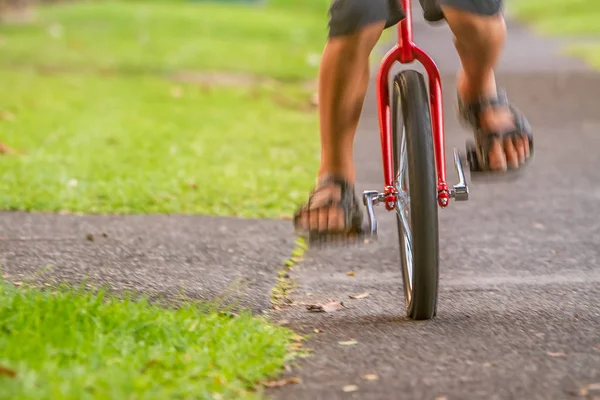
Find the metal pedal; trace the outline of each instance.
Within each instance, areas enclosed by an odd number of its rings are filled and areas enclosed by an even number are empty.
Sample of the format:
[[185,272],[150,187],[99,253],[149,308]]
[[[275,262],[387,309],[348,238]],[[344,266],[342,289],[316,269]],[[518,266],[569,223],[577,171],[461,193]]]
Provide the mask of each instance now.
[[457,149],[454,147],[454,163],[455,167],[459,180],[459,182],[450,189],[450,197],[457,201],[467,201],[469,197],[469,192],[464,172],[460,155]]
[[375,216],[374,207],[384,200],[383,198],[383,194],[381,194],[377,191],[369,190],[363,191],[363,202],[367,209],[368,225],[366,234],[376,238],[378,231],[377,221]]

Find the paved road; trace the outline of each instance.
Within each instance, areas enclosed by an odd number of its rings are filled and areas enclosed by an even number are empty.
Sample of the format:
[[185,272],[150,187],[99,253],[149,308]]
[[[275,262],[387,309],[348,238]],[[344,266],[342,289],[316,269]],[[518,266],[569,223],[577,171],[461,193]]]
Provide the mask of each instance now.
[[[308,334],[321,329],[307,345],[315,355],[299,362],[299,367],[289,374],[302,377],[304,383],[272,391],[276,399],[570,399],[585,385],[600,381],[600,199],[600,110],[599,105],[600,77],[575,60],[559,58],[551,42],[532,37],[527,31],[511,23],[508,46],[500,70],[499,83],[507,88],[510,98],[528,115],[536,131],[536,159],[525,178],[513,184],[471,185],[471,201],[454,204],[440,212],[441,290],[438,317],[434,321],[412,322],[404,317],[395,217],[379,209],[381,237],[378,243],[344,251],[337,249],[311,253],[291,274],[300,287],[293,299],[298,303],[316,303],[332,299],[344,301],[350,309],[328,314],[308,313],[301,305],[275,315],[290,322],[290,326]],[[453,77],[458,64],[447,28],[432,28],[419,21],[415,34],[416,41],[435,57],[444,75],[448,156],[454,146],[462,148],[468,133],[457,126],[453,115],[454,86]],[[381,189],[381,160],[372,86],[366,104],[357,141],[358,187]],[[351,301],[347,295],[368,292],[370,297]],[[362,374],[377,374],[378,381],[363,380]],[[357,392],[343,392],[345,385],[358,385]],[[339,345],[339,341],[357,340],[356,345]],[[451,181],[456,177],[449,163]]]

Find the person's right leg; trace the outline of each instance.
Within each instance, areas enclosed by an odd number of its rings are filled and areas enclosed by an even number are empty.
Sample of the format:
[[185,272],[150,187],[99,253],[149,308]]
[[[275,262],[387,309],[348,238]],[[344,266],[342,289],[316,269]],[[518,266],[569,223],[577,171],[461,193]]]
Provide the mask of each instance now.
[[361,112],[369,80],[369,56],[386,26],[396,23],[402,16],[398,8],[394,8],[395,0],[335,0],[331,7],[330,36],[323,53],[320,66],[319,81],[319,100],[321,151],[321,160],[317,178],[317,186],[309,201],[296,215],[296,229],[301,232],[316,231],[331,234],[352,231],[360,221],[361,212],[357,208],[357,204],[353,191],[355,172],[353,157],[354,138]]

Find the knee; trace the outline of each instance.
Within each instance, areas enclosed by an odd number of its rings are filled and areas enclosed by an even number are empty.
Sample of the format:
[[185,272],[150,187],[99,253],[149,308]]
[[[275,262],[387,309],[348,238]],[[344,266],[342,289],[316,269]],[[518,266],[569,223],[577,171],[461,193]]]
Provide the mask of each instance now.
[[[458,42],[465,42],[476,43],[485,46],[503,42],[506,34],[506,25],[503,17],[500,12],[495,13],[490,15],[479,12],[474,12],[462,10],[456,7],[444,6],[443,9],[445,17],[453,32]],[[475,1],[475,0],[454,0],[451,2],[458,2]]]

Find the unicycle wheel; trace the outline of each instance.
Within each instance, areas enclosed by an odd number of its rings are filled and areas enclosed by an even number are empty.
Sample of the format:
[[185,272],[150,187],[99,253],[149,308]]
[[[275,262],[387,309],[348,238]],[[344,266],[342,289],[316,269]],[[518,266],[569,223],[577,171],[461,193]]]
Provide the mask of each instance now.
[[395,185],[398,192],[396,209],[403,283],[408,318],[418,320],[432,319],[437,312],[439,271],[439,243],[437,194],[435,160],[428,95],[423,75],[413,70],[404,70],[394,77],[392,108],[392,132]]

